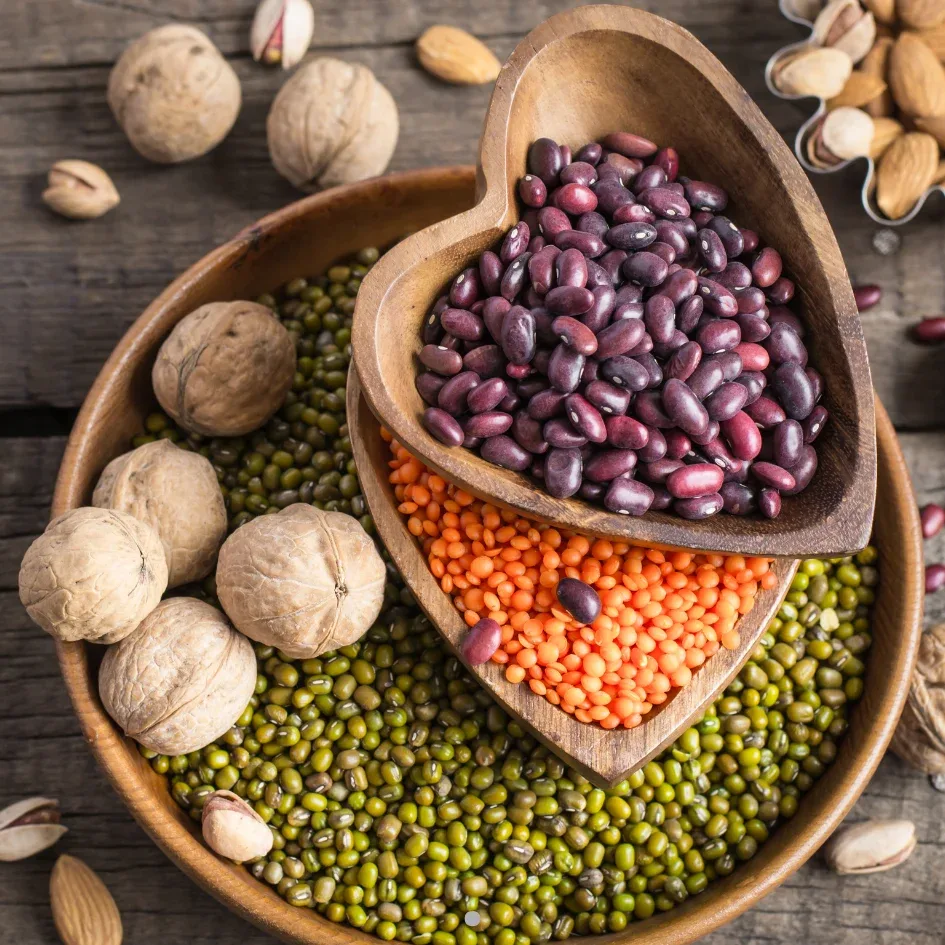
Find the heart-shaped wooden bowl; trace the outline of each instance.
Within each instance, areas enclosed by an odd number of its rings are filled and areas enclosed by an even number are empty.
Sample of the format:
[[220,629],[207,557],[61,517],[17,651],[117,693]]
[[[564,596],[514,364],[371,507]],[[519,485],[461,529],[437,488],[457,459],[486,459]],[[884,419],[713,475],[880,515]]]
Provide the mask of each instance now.
[[[866,545],[870,534],[876,485],[875,422],[867,353],[847,273],[830,225],[808,180],[784,142],[728,71],[691,34],[664,19],[624,6],[588,6],[556,15],[529,34],[511,55],[496,84],[481,140],[477,206],[405,240],[372,271],[358,298],[354,331],[355,359],[366,396],[375,414],[408,449],[442,474],[472,492],[537,519],[599,535],[618,536],[660,546],[792,557],[850,554]],[[810,487],[798,497],[785,498],[782,515],[774,521],[721,515],[696,523],[656,511],[639,518],[618,515],[575,499],[555,500],[525,476],[493,466],[469,450],[443,447],[419,422],[425,406],[414,386],[421,323],[449,281],[499,239],[518,218],[515,187],[525,170],[528,145],[544,135],[576,148],[613,130],[630,130],[679,150],[687,175],[725,185],[733,198],[732,218],[759,231],[766,242],[779,249],[798,284],[798,296],[810,330],[812,361],[825,378],[831,421],[818,443],[820,467]]]
[[[390,176],[304,199],[278,211],[203,258],[165,290],[132,325],[100,372],[72,431],[54,496],[53,515],[89,502],[100,471],[123,450],[155,406],[148,378],[155,351],[176,323],[203,302],[258,296],[302,272],[319,272],[349,252],[370,244],[388,245],[400,235],[460,212],[474,203],[474,170],[470,168],[434,169]],[[908,474],[887,416],[878,411],[879,498],[875,536],[881,551],[882,570],[864,698],[853,710],[850,733],[840,742],[837,760],[802,802],[796,815],[778,829],[750,862],[671,912],[607,936],[582,939],[589,945],[688,945],[750,907],[797,869],[840,823],[870,779],[890,739],[905,700],[920,635],[923,592],[922,549],[917,513]],[[358,930],[332,923],[313,912],[291,906],[245,869],[219,859],[202,842],[198,828],[172,800],[166,778],[157,775],[109,719],[99,700],[95,673],[103,648],[73,642],[56,648],[61,670],[85,739],[119,796],[143,828],[179,868],[237,914],[284,941],[304,945],[377,945],[378,939]]]
[[[609,788],[665,749],[701,714],[736,676],[786,595],[799,561],[779,558],[776,563],[777,587],[759,593],[753,610],[738,622],[740,644],[734,651],[720,650],[695,672],[691,684],[651,711],[637,728],[609,730],[581,722],[532,692],[527,686],[510,683],[498,663],[468,666],[504,708],[553,751],[597,785]],[[347,389],[347,411],[349,430],[362,488],[380,537],[416,599],[460,659],[464,659],[460,646],[469,628],[431,572],[417,540],[408,532],[387,478],[390,448],[380,435],[380,425],[366,402],[355,370],[350,371]]]

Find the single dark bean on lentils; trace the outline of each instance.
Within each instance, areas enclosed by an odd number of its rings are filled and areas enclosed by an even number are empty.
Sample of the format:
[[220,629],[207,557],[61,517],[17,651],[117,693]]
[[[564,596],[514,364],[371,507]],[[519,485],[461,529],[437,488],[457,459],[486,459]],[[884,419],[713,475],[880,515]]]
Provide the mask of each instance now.
[[[506,235],[497,253],[490,251],[455,280],[424,323],[418,390],[426,402],[451,414],[459,422],[452,426],[436,411],[426,410],[423,423],[440,442],[456,446],[462,428],[465,445],[495,464],[533,474],[554,497],[582,496],[623,514],[641,515],[655,505],[693,520],[720,512],[778,516],[782,494],[797,494],[810,484],[818,461],[811,445],[827,423],[822,378],[810,369],[802,322],[785,306],[794,297],[794,283],[784,275],[781,254],[723,215],[729,196],[719,186],[678,176],[679,155],[636,135],[619,131],[580,149],[572,161],[569,149],[543,137],[528,152],[528,174],[518,183],[524,216]],[[671,452],[685,466],[717,466],[709,494],[663,490],[645,450],[651,441],[657,453],[663,438],[686,447]],[[785,463],[783,476],[756,469],[756,458],[776,454]],[[633,463],[600,462],[599,456],[616,448],[635,452]],[[474,391],[501,379],[508,393],[501,401]],[[465,416],[485,409],[508,417],[469,424]],[[629,418],[639,425],[631,446],[624,428],[610,423]],[[739,501],[725,501],[720,488],[729,483],[740,486]],[[672,481],[690,483],[682,474]]]
[[[872,546],[852,559],[803,561],[785,601],[738,676],[701,720],[685,731],[671,748],[610,790],[599,790],[526,734],[449,651],[390,565],[382,614],[361,641],[310,660],[293,660],[270,647],[255,646],[260,674],[250,704],[222,739],[188,755],[170,757],[139,749],[157,773],[168,775],[172,798],[197,822],[206,799],[215,789],[230,789],[251,803],[273,831],[274,849],[247,869],[292,904],[388,941],[450,945],[521,945],[622,931],[630,923],[672,909],[750,860],[778,826],[795,815],[801,798],[832,763],[847,726],[848,707],[861,697],[878,574]],[[281,413],[263,431],[234,440],[188,440],[162,415],[149,416],[140,444],[159,436],[202,451],[215,463],[234,527],[277,506],[245,507],[245,496],[268,498],[284,485],[268,473],[269,491],[259,489],[267,466],[337,490],[340,497],[303,500],[354,515],[372,532],[346,440],[344,401],[326,399],[344,387],[349,354],[347,337],[356,282],[378,255],[368,249],[348,266],[333,267],[326,279],[294,282],[266,301],[298,335],[300,376]],[[315,319],[293,302],[307,288],[320,288],[328,298]],[[308,443],[305,433],[319,444],[310,456],[292,440]],[[212,580],[192,591],[213,600]],[[463,920],[468,911],[479,915],[475,930]],[[299,402],[316,413],[294,418]],[[260,483],[240,482],[243,469]]]

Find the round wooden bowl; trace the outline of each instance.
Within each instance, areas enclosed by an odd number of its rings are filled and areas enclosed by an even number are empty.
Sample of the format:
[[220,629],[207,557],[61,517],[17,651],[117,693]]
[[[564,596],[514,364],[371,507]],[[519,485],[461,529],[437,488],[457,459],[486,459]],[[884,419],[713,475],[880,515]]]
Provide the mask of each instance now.
[[[125,450],[154,404],[150,386],[150,366],[157,347],[177,321],[203,302],[256,296],[301,273],[316,273],[349,252],[369,244],[388,245],[405,233],[458,213],[474,202],[473,168],[440,168],[391,176],[307,198],[269,216],[205,257],[166,289],[129,329],[99,374],[82,409],[68,443],[54,497],[53,515],[88,502],[96,479],[108,461]],[[923,588],[918,517],[909,478],[888,417],[877,405],[879,478],[875,536],[882,552],[882,575],[865,696],[853,712],[851,731],[843,741],[836,762],[801,804],[795,819],[781,827],[753,860],[703,894],[660,918],[630,925],[625,932],[588,940],[596,945],[678,945],[689,943],[737,916],[784,880],[808,858],[840,822],[869,781],[889,741],[904,702],[921,632]],[[378,939],[291,906],[242,868],[221,860],[204,846],[194,823],[174,804],[166,785],[110,721],[99,700],[95,678],[102,648],[60,643],[58,653],[62,674],[87,741],[118,793],[136,819],[177,866],[232,910],[285,941],[307,945],[376,945]]]

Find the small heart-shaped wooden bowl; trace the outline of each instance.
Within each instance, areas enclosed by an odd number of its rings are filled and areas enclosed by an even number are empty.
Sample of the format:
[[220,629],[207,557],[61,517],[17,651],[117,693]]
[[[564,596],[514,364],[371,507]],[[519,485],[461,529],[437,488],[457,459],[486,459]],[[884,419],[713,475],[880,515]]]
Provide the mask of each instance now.
[[[707,708],[738,673],[785,597],[799,562],[780,558],[776,563],[778,585],[759,594],[754,609],[737,623],[741,643],[735,651],[720,650],[695,672],[690,686],[676,692],[644,718],[643,723],[634,729],[606,730],[595,724],[585,724],[520,684],[512,684],[505,678],[504,669],[494,662],[469,667],[500,704],[532,733],[588,779],[603,788],[616,784],[665,749]],[[347,413],[349,430],[361,486],[382,542],[420,605],[460,659],[464,660],[460,646],[469,628],[430,570],[418,542],[407,530],[386,475],[391,457],[389,445],[380,436],[380,425],[365,400],[355,370],[350,371],[347,389]]]
[[[375,267],[359,294],[353,336],[356,362],[366,396],[375,414],[408,449],[437,471],[472,492],[537,519],[594,534],[633,539],[657,546],[790,557],[851,554],[867,544],[872,524],[876,482],[875,418],[867,353],[849,280],[834,235],[811,185],[784,142],[728,71],[691,34],[664,19],[628,7],[588,6],[561,13],[534,30],[513,52],[497,81],[481,140],[477,206],[404,240]],[[517,219],[516,182],[525,173],[527,148],[534,139],[545,135],[575,148],[614,130],[629,130],[680,150],[686,174],[724,185],[733,197],[732,218],[761,232],[763,239],[782,253],[788,271],[797,277],[800,306],[810,328],[812,362],[825,377],[830,423],[818,442],[820,467],[810,487],[799,496],[785,499],[781,516],[773,521],[722,515],[696,523],[656,511],[639,518],[618,515],[575,499],[555,500],[527,477],[493,466],[469,450],[445,447],[427,433],[419,420],[425,406],[415,388],[420,325],[437,297],[452,278],[494,244]]]

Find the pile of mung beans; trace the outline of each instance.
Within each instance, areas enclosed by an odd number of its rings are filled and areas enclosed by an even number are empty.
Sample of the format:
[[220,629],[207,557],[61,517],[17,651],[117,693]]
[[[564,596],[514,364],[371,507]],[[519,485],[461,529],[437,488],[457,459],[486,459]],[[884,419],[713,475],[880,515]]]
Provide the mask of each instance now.
[[[632,921],[670,910],[751,858],[835,758],[851,705],[861,696],[877,575],[877,552],[871,546],[852,559],[803,561],[789,595],[739,675],[709,711],[666,752],[608,791],[596,788],[528,735],[499,708],[453,655],[419,609],[391,565],[381,617],[360,642],[310,660],[292,660],[260,644],[257,692],[235,725],[217,742],[187,756],[168,757],[141,750],[156,772],[169,775],[171,795],[197,821],[208,794],[226,788],[246,798],[273,829],[274,849],[248,869],[292,904],[384,939],[420,945],[519,945],[622,930]],[[158,414],[148,419],[148,433],[135,443],[162,436],[206,454],[216,466],[234,529],[250,518],[301,500],[357,516],[372,529],[354,467],[343,411],[354,293],[378,252],[367,249],[348,265],[334,266],[324,278],[292,281],[276,297],[263,297],[298,337],[300,371],[282,412],[258,434],[231,440],[189,439]],[[212,599],[212,581],[200,591]]]

